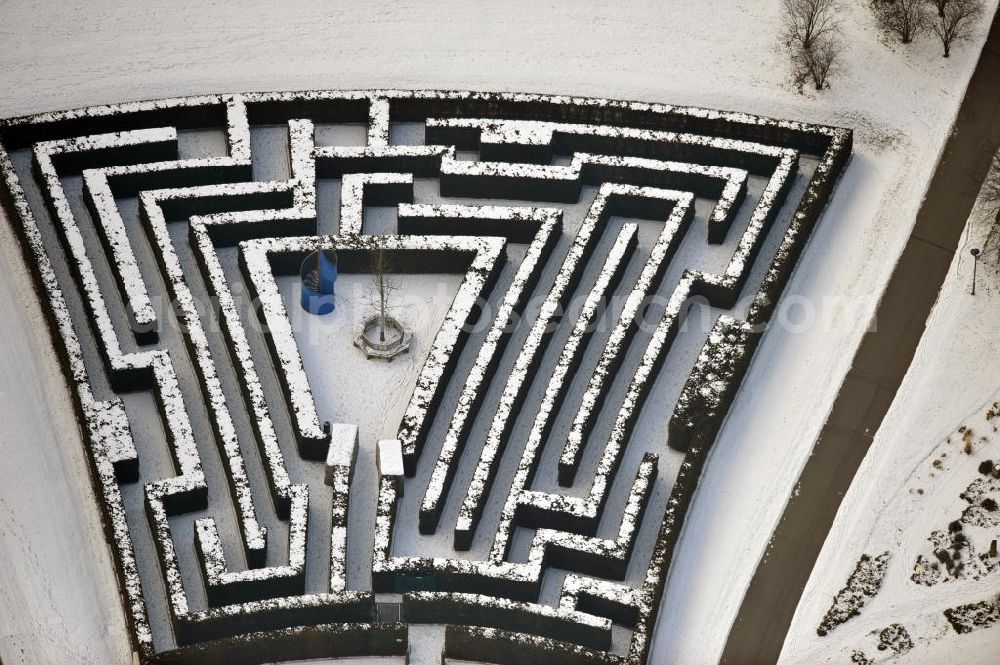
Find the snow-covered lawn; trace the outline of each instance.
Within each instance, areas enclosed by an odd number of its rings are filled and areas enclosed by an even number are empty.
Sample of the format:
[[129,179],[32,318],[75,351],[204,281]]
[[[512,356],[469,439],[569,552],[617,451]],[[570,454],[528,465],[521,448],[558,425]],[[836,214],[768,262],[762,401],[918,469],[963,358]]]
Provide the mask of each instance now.
[[304,312],[298,303],[298,277],[281,277],[279,283],[319,413],[332,422],[350,422],[359,424],[359,438],[366,443],[395,436],[415,382],[432,343],[462,280],[462,275],[408,275],[392,301],[392,315],[404,321],[414,334],[410,351],[389,363],[367,361],[363,353],[352,346],[360,330],[360,320],[376,311],[370,297],[372,277],[366,274],[339,276],[337,283],[335,316],[312,317]]
[[[968,250],[981,247],[996,208],[980,199],[972,215],[911,366],[839,512],[798,609],[784,649],[782,663],[845,663],[855,649],[875,657],[877,639],[870,634],[895,622],[904,625],[915,646],[900,663],[956,662],[994,664],[1000,643],[1000,624],[961,635],[952,630],[943,611],[960,605],[995,600],[1000,592],[1000,559],[989,556],[990,544],[998,537],[996,504],[981,505],[987,498],[996,501],[1000,482],[979,470],[988,461],[1000,464],[1000,435],[996,432],[997,400],[1000,396],[1000,338],[995,329],[1000,316],[1000,278],[994,257],[980,264],[976,296],[971,295],[973,259]],[[889,560],[881,590],[865,606],[861,614],[819,638],[815,632],[832,599],[863,552],[872,555],[888,551]],[[973,551],[957,548],[964,568],[951,574],[933,554],[932,533],[939,531],[951,558],[955,539],[948,526],[959,519]],[[973,483],[994,490],[980,495],[968,489]]]
[[[417,87],[536,91],[691,104],[853,127],[856,153],[785,294],[815,308],[814,325],[784,325],[767,333],[710,459],[676,556],[653,653],[656,663],[707,664],[716,662],[745,588],[820,428],[914,217],[984,38],[988,18],[982,19],[975,39],[944,60],[931,36],[907,48],[880,44],[864,2],[849,2],[843,14],[847,50],[831,91],[799,95],[791,85],[777,39],[780,3],[770,0],[736,3],[729,0],[553,3],[433,3],[372,2],[342,7],[317,1],[257,3],[237,10],[220,3],[174,3],[151,7],[94,2],[59,8],[9,1],[0,10],[0,116],[127,100],[223,91],[320,88]],[[6,461],[0,468],[0,656],[4,663],[128,663],[125,628],[71,410],[10,226],[1,224],[0,253],[7,271],[0,281],[5,359],[0,365],[0,451]],[[879,469],[929,472],[931,448],[966,420],[982,420],[978,410],[997,393],[995,389],[972,395],[969,386],[998,387],[990,352],[958,358],[950,369],[928,360],[926,343],[916,361],[934,369],[903,387],[915,396],[904,413],[898,399],[880,446],[889,453]],[[836,552],[825,551],[819,566],[831,577],[810,581],[810,605],[803,608],[792,633],[794,647],[826,649],[832,641],[805,643],[862,551],[878,554],[860,525],[849,540],[840,517]],[[943,324],[941,306],[935,314],[938,353],[965,322],[989,320],[989,295]],[[939,520],[923,520],[913,543],[954,518],[954,505]],[[971,460],[951,468],[956,484],[972,480]],[[878,490],[889,501],[898,486],[854,488],[852,495]],[[952,303],[962,302],[962,277],[951,281]],[[905,565],[892,561],[889,580],[906,578]],[[934,392],[954,395],[948,403],[928,406]],[[968,270],[969,256],[963,251],[952,270]],[[932,587],[948,594],[960,587],[954,582]],[[905,502],[915,501],[897,474]],[[985,341],[990,328],[970,326]],[[920,455],[904,445],[923,441]],[[826,640],[855,629],[849,623]]]

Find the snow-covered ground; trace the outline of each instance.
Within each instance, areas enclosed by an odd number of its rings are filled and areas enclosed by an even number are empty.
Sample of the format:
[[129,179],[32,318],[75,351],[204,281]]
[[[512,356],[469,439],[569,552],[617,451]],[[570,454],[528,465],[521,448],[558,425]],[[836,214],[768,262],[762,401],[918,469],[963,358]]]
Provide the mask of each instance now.
[[[966,568],[953,579],[932,555],[931,534],[962,518],[962,530],[977,554],[988,554],[991,541],[997,538],[1000,513],[990,510],[962,513],[997,492],[967,501],[959,496],[977,479],[988,482],[978,467],[986,461],[1000,462],[1000,437],[997,432],[995,400],[1000,399],[1000,341],[995,326],[1000,317],[1000,279],[994,255],[979,265],[976,296],[971,295],[973,259],[968,250],[981,247],[997,206],[981,199],[975,209],[906,377],[842,505],[799,606],[782,655],[782,663],[848,663],[852,652],[861,649],[870,657],[877,655],[873,633],[895,622],[904,625],[915,646],[898,663],[956,662],[994,664],[1000,644],[1000,623],[960,636],[951,628],[942,611],[958,605],[995,600],[1000,592],[1000,558],[986,557],[992,569],[982,567],[962,553]],[[861,554],[877,555],[889,551],[889,559],[881,589],[857,616],[820,638],[815,630]],[[938,563],[943,580],[921,585],[912,580],[920,556],[927,561],[922,570],[928,582],[936,580],[929,563]]]
[[[882,45],[863,2],[848,2],[843,16],[847,48],[832,90],[801,95],[791,86],[777,38],[780,3],[764,0],[736,3],[727,0],[551,3],[372,2],[343,7],[318,1],[229,7],[222,3],[175,3],[147,7],[100,2],[58,7],[11,1],[0,5],[0,116],[118,101],[221,91],[361,87],[423,87],[537,91],[691,104],[849,126],[856,130],[855,154],[786,294],[816,314],[812,325],[784,325],[767,333],[710,460],[677,553],[653,652],[655,663],[706,664],[716,662],[745,588],[820,428],[914,217],[985,36],[988,17],[981,20],[975,40],[959,46],[946,61],[930,36],[909,47]],[[125,629],[70,407],[9,225],[1,224],[0,251],[7,271],[0,283],[5,360],[0,366],[0,507],[0,658],[5,663],[127,663]],[[968,397],[953,389],[954,404],[888,416],[887,425],[909,421],[907,431],[945,435],[975,413],[997,390]],[[809,583],[825,601],[842,585],[861,549],[824,553],[831,578]],[[997,381],[985,353],[967,359],[965,373],[949,370],[950,383],[994,387]],[[805,643],[825,609],[804,607],[792,636],[804,649],[831,643]],[[926,522],[927,531],[948,525]]]
[[[311,317],[297,304],[299,281],[297,276],[280,278],[279,283],[319,413],[333,422],[358,423],[360,439],[366,443],[395,436],[418,375],[434,338],[462,281],[462,275],[408,275],[393,295],[391,314],[404,321],[414,335],[409,352],[388,363],[365,361],[362,353],[350,348],[359,332],[359,322],[376,308],[370,294],[371,275],[343,275],[337,280],[336,316]],[[365,381],[365,390],[354,389],[359,380]],[[344,354],[342,349],[352,349],[350,353]]]

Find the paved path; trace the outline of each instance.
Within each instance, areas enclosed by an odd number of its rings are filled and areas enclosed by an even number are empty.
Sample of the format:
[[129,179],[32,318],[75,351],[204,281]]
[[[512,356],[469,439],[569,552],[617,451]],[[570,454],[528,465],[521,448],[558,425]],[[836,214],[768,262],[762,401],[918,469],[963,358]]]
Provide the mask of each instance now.
[[841,502],[886,413],[911,362],[992,157],[1000,142],[1000,16],[998,12],[962,103],[956,123],[916,219],[916,223],[876,311],[877,330],[869,331],[863,338],[810,459],[799,478],[799,493],[791,498],[769,546],[767,556],[757,568],[728,639],[721,661],[724,665],[771,665],[778,659],[798,601]]

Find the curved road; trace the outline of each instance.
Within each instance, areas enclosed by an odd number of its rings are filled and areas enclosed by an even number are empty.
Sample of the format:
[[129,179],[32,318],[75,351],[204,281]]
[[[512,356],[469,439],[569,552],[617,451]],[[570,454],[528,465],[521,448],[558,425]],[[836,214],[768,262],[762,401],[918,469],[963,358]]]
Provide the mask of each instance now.
[[765,556],[759,564],[730,633],[720,662],[724,665],[770,665],[777,662],[798,601],[841,502],[886,413],[911,362],[992,157],[1000,144],[1000,15],[998,11],[963,100],[955,124],[916,219],[915,225],[876,311],[877,330],[869,331],[863,338],[814,449],[798,481],[799,493],[791,497]]

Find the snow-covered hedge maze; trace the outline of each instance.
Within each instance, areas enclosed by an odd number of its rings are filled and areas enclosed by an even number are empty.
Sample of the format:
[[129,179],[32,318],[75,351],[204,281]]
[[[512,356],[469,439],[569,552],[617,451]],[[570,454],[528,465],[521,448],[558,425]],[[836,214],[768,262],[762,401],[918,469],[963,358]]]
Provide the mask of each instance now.
[[[139,663],[262,662],[369,655],[511,663],[646,663],[671,557],[706,456],[851,150],[850,130],[694,108],[539,95],[379,90],[221,95],[114,105],[7,120],[0,123],[0,190],[32,271],[76,407]],[[335,248],[341,275],[368,273],[376,251],[404,276],[454,274],[460,281],[439,326],[423,340],[408,401],[370,406],[400,416],[395,431],[404,476],[383,467],[370,479],[376,437],[357,422],[324,414],[303,359],[303,318],[287,288],[307,254]],[[413,635],[428,623],[447,626],[437,647]],[[365,390],[363,370],[341,390]],[[356,363],[356,349],[344,348],[337,362]]]

